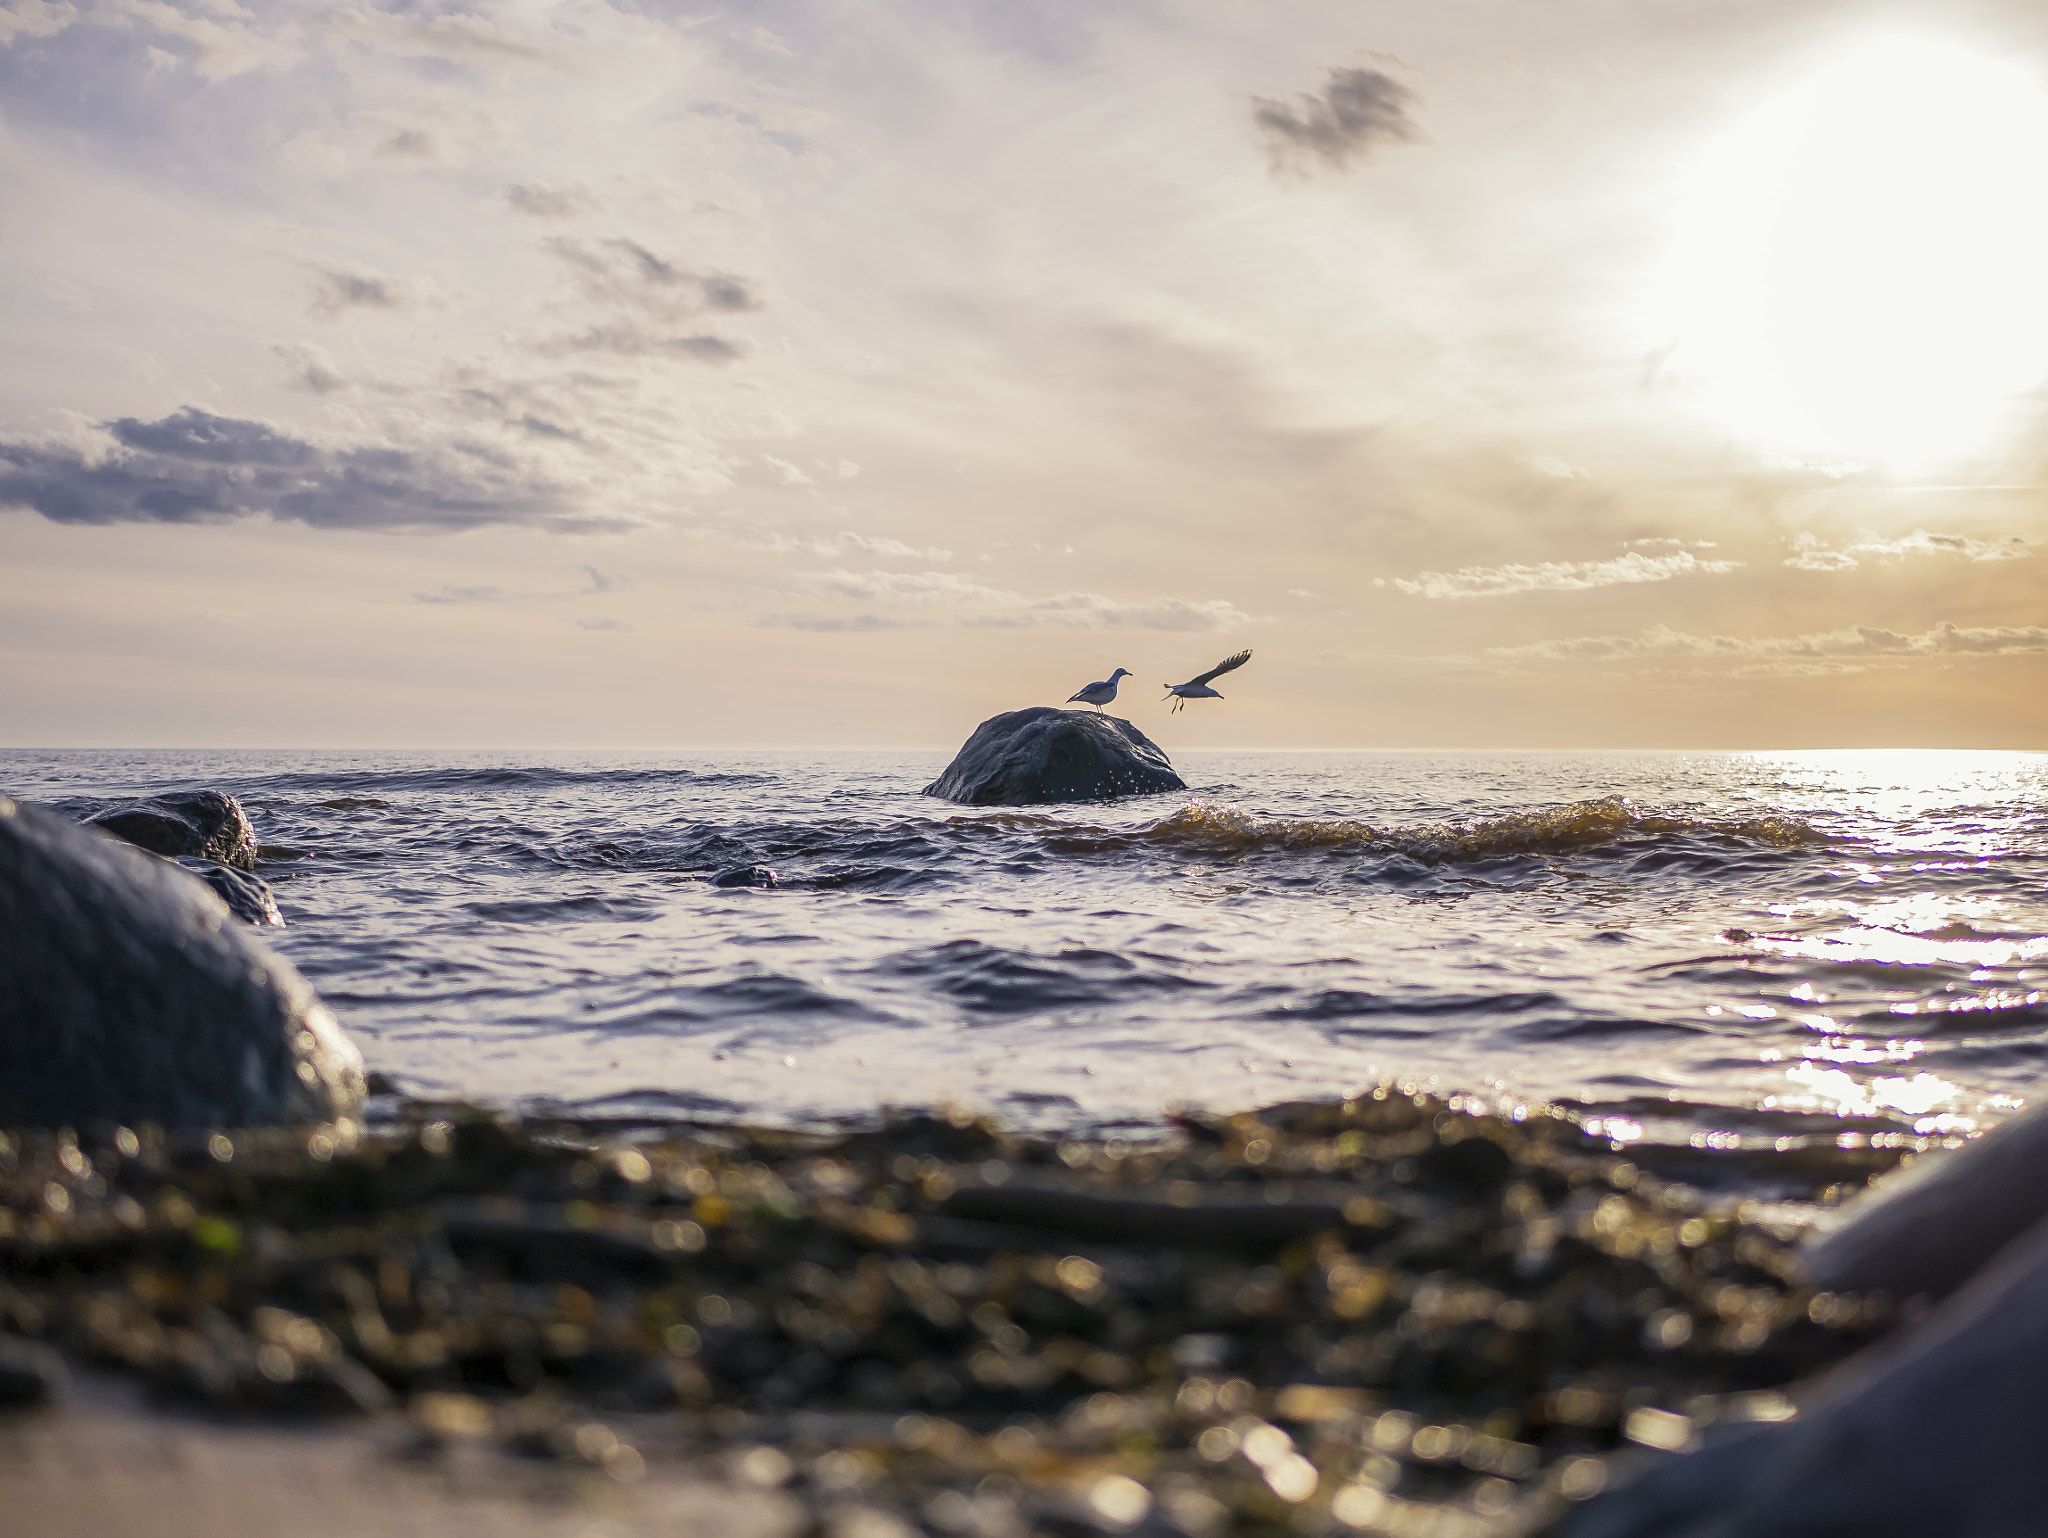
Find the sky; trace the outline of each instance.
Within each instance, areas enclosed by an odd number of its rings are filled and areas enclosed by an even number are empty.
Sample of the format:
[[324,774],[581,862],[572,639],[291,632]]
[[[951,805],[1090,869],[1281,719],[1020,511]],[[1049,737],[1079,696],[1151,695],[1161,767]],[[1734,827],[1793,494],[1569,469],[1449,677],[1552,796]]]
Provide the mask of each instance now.
[[[1817,0],[1297,1],[772,0],[695,8],[659,3],[298,4],[296,0],[0,0],[0,743],[20,746],[953,747],[981,720],[1131,668],[1117,708],[1166,747],[2048,747],[2048,11],[2028,3]],[[1158,695],[1244,646],[1254,660],[1178,717]]]

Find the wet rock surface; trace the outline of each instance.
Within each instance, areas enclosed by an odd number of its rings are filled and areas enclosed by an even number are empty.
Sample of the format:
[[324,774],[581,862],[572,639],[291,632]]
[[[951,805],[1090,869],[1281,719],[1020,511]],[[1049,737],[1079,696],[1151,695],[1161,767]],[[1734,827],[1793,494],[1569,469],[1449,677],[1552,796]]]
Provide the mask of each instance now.
[[293,1122],[345,1114],[360,1104],[361,1058],[302,977],[232,918],[225,904],[189,873],[91,828],[0,796],[0,1126],[59,1126],[94,1122],[157,1123],[175,1128]]
[[[1794,1282],[1796,1232],[1623,1157],[1559,1117],[1506,1117],[1389,1088],[1353,1099],[1194,1122],[1160,1144],[1022,1138],[970,1117],[910,1119],[847,1135],[511,1122],[461,1108],[411,1105],[399,1123],[177,1138],[146,1131],[15,1134],[0,1143],[0,1327],[136,1373],[165,1392],[228,1409],[404,1415],[420,1458],[487,1446],[630,1482],[667,1467],[707,1470],[799,1500],[819,1531],[902,1534],[1383,1532],[1473,1535],[1534,1532],[1601,1489],[1614,1448],[1680,1445],[1701,1429],[1772,1423],[1791,1412],[1780,1390],[1886,1332],[1894,1317],[1884,1299],[1814,1293]],[[1823,1144],[1801,1157],[1813,1187],[1859,1179],[1897,1157]]]
[[923,793],[970,805],[1024,805],[1100,799],[1187,789],[1162,750],[1128,721],[1086,710],[1034,707],[995,716],[981,723],[939,778]]
[[86,819],[89,823],[149,852],[171,857],[192,857],[253,873],[259,848],[251,825],[237,798],[215,790],[195,790],[168,793],[103,810]]
[[196,876],[219,896],[236,918],[258,927],[284,927],[285,922],[268,883],[246,871],[212,861],[189,858],[180,858],[176,863]]

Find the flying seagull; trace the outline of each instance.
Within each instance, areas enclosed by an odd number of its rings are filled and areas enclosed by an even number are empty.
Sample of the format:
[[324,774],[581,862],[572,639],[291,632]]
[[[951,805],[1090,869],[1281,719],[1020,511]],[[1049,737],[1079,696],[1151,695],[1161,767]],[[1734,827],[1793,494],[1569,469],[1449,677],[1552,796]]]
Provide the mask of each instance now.
[[1168,691],[1168,697],[1174,698],[1173,711],[1180,711],[1188,699],[1223,698],[1217,691],[1208,686],[1210,681],[1245,664],[1253,654],[1249,648],[1227,658],[1211,669],[1184,683],[1164,686]]
[[1079,702],[1095,705],[1098,710],[1115,699],[1120,679],[1129,675],[1129,670],[1119,667],[1109,679],[1088,684],[1071,696],[1068,703]]

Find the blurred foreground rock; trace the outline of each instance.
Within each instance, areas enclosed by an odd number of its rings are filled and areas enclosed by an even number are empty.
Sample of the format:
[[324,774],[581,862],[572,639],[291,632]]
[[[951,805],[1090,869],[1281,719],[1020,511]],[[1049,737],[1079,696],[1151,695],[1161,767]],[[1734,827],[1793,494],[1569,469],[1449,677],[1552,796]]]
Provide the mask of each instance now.
[[236,798],[215,790],[170,792],[108,809],[89,818],[87,822],[149,852],[170,857],[189,857],[254,872],[258,846],[252,826]]
[[1023,805],[1101,799],[1187,789],[1163,752],[1130,722],[1090,710],[1032,707],[984,720],[937,780],[923,793],[970,805]]
[[2048,1467],[2039,1450],[2048,1444],[2048,1113],[2037,1108],[1958,1150],[1925,1154],[1848,1204],[1800,1248],[1797,1268],[1824,1314],[1846,1299],[1875,1294],[1941,1305],[1913,1329],[1855,1359],[1803,1395],[1797,1421],[1707,1444],[1677,1460],[1647,1469],[1564,1527],[1565,1538],[1817,1538],[1838,1532],[1872,1538],[1940,1533],[1946,1538],[1999,1538],[2048,1530]]
[[361,1057],[302,977],[231,918],[227,906],[195,875],[96,830],[0,797],[0,1126],[47,1127],[100,1123],[195,1128],[314,1121],[352,1113],[363,1096]]

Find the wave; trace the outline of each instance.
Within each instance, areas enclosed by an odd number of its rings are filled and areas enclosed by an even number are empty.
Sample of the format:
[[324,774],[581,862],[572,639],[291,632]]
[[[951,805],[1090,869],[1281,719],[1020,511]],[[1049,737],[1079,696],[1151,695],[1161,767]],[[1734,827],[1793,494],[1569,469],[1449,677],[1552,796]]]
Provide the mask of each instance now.
[[1530,855],[1580,853],[1635,844],[1693,840],[1777,850],[1823,845],[1836,841],[1800,819],[1778,816],[1747,818],[1699,818],[1644,811],[1620,795],[1467,823],[1439,823],[1381,830],[1361,821],[1259,818],[1230,807],[1195,801],[1139,834],[1145,842],[1177,848],[1224,853],[1357,851],[1406,856],[1423,864],[1468,863]]
[[249,789],[268,792],[297,790],[342,792],[421,791],[477,792],[624,786],[767,784],[775,778],[768,774],[677,769],[620,769],[578,770],[539,766],[504,766],[484,768],[436,768],[326,772],[298,771],[268,775],[241,783]]

